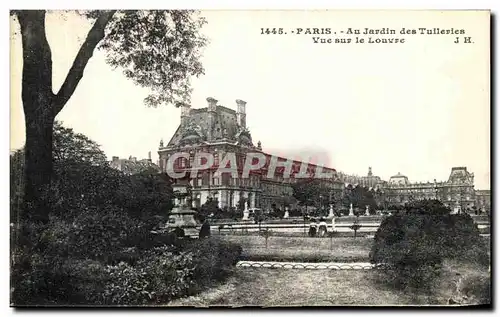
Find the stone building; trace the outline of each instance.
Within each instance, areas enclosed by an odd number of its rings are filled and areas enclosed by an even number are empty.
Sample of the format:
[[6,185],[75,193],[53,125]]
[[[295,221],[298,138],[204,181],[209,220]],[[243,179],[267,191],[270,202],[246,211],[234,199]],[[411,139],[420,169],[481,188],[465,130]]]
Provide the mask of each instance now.
[[390,178],[383,188],[385,204],[389,206],[394,205],[402,205],[416,200],[431,199],[437,199],[441,201],[455,212],[464,211],[470,212],[476,204],[474,185],[474,174],[467,171],[467,167],[453,167],[448,180],[441,182],[434,181],[432,182],[420,182],[410,183],[408,177],[399,173]]
[[359,178],[357,183],[362,186],[374,189],[378,189],[382,187],[383,186],[385,182],[378,176],[373,175],[372,168],[373,167],[369,167],[367,175],[359,177]]
[[461,211],[470,212],[475,205],[474,175],[473,173],[468,172],[466,167],[453,167],[450,174],[448,181],[444,182],[442,187],[439,192],[440,200],[446,205],[456,212]]
[[151,154],[149,151],[148,155],[148,159],[141,159],[139,160],[135,157],[130,156],[128,159],[121,159],[117,156],[113,156],[110,162],[110,167],[118,170],[122,172],[127,175],[131,175],[140,173],[146,171],[160,172],[159,166],[153,163],[152,164]]
[[384,194],[385,204],[389,206],[398,205],[402,205],[416,200],[431,199],[439,199],[438,197],[439,190],[443,185],[435,180],[432,182],[421,182],[411,183],[408,178],[408,177],[398,172],[397,174],[391,177],[388,182],[384,184],[383,190]]
[[[271,209],[274,205],[281,208],[294,203],[292,185],[296,180],[295,176],[300,170],[303,162],[293,161],[291,177],[284,177],[285,167],[278,167],[270,178],[267,174],[273,156],[263,151],[260,141],[255,145],[250,132],[246,124],[246,101],[236,100],[236,110],[219,105],[216,99],[209,97],[207,101],[207,107],[195,109],[186,104],[180,105],[181,111],[181,117],[180,124],[169,142],[165,144],[161,141],[158,151],[160,168],[162,172],[167,172],[167,163],[172,155],[179,153],[188,153],[190,157],[179,157],[173,161],[173,171],[185,171],[192,167],[196,153],[200,152],[212,154],[214,161],[212,167],[198,171],[196,177],[186,174],[185,178],[175,179],[177,183],[189,183],[191,188],[194,206],[199,207],[210,197],[217,199],[220,208],[231,207],[240,207],[244,203],[244,208],[254,208]],[[266,162],[262,168],[250,172],[249,177],[240,177],[243,169],[245,159],[248,153],[262,153],[266,158]],[[234,177],[231,173],[220,173],[219,169],[225,158],[235,152],[238,176]],[[307,174],[312,178],[317,169],[316,165],[306,163],[307,167]],[[335,173],[335,169],[324,168],[323,172]],[[284,162],[286,158],[278,157],[277,162]],[[333,179],[326,182],[333,184]]]
[[490,213],[491,211],[491,194],[490,190],[476,190],[475,192],[476,204],[476,208],[482,213]]

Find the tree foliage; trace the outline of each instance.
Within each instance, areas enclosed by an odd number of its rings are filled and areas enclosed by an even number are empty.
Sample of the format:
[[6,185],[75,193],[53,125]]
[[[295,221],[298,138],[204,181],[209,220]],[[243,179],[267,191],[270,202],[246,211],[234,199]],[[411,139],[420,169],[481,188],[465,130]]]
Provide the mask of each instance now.
[[215,216],[219,214],[220,210],[218,204],[219,204],[218,200],[211,197],[209,197],[206,201],[201,207],[198,213],[201,220],[202,219],[206,219],[212,216]]
[[350,183],[344,190],[344,195],[342,200],[342,204],[344,208],[350,208],[351,203],[354,208],[358,208],[364,211],[367,205],[371,213],[374,213],[377,205],[376,203],[374,190],[373,191],[366,187],[358,185],[353,187]]
[[201,53],[200,49],[206,45],[207,39],[200,35],[199,31],[206,22],[205,18],[198,18],[196,11],[187,10],[179,11],[151,10],[129,10],[116,12],[107,27],[109,31],[98,48],[106,50],[107,61],[111,66],[122,68],[126,77],[143,87],[151,88],[152,92],[146,99],[146,104],[154,106],[165,103],[178,103],[188,102],[191,93],[190,82],[190,77],[202,75],[204,71],[200,61]]
[[331,190],[320,180],[306,180],[302,181],[298,181],[292,185],[293,193],[293,197],[298,200],[301,205],[305,206],[309,206],[324,207],[319,205],[322,203],[325,204],[329,203],[329,201]]
[[83,134],[75,132],[74,130],[63,126],[62,122],[56,121],[54,125],[53,150],[53,158],[55,162],[75,162],[88,163],[92,165],[100,165],[102,166],[107,165],[107,159],[105,153],[100,148],[99,144],[91,140]]

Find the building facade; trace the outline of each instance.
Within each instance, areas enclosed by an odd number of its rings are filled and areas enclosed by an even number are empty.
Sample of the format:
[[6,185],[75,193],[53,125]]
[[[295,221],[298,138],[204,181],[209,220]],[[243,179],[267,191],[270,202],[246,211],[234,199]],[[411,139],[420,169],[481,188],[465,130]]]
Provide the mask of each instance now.
[[491,211],[491,194],[490,190],[476,190],[475,193],[476,203],[476,207],[479,212],[489,214]]
[[128,159],[122,159],[117,156],[113,156],[111,161],[109,163],[110,167],[120,171],[127,175],[131,175],[136,174],[147,171],[156,172],[160,172],[159,166],[153,163],[151,157],[151,153],[148,153],[148,159],[142,159],[138,160],[137,157],[130,156]]
[[383,184],[384,202],[385,206],[403,205],[417,200],[432,199],[436,199],[441,201],[455,212],[465,211],[471,212],[476,204],[474,185],[474,174],[469,172],[466,167],[452,167],[448,181],[437,182],[435,179],[433,182],[420,182],[410,183],[408,177],[399,173],[391,177],[388,182]]
[[[314,177],[319,166],[298,161],[292,161],[290,177],[285,177],[285,167],[281,166],[276,167],[274,172],[268,174],[273,156],[278,162],[291,161],[285,158],[274,156],[263,151],[260,141],[255,146],[250,132],[246,124],[246,101],[236,100],[236,111],[218,104],[216,99],[209,97],[207,101],[207,107],[195,109],[185,104],[181,105],[181,117],[180,124],[169,142],[165,145],[162,140],[158,149],[160,170],[164,172],[173,167],[174,171],[186,171],[193,167],[196,154],[200,152],[211,154],[214,161],[209,168],[204,169],[175,180],[176,183],[190,184],[194,207],[199,207],[210,197],[217,200],[220,208],[255,208],[270,209],[274,207],[280,208],[294,204],[292,184],[297,180],[296,176],[301,170],[303,164],[307,165],[306,172],[309,177]],[[261,168],[250,171],[249,177],[241,177],[245,160],[248,153],[260,153],[266,158],[266,162]],[[227,156],[235,155],[237,175],[229,173],[221,173],[219,167],[227,167]],[[167,166],[172,156],[179,153],[187,153],[189,157],[179,157],[174,160],[171,167]],[[338,187],[340,183],[332,179],[328,179],[325,183]],[[329,168],[323,168],[323,172],[334,174],[336,170]]]

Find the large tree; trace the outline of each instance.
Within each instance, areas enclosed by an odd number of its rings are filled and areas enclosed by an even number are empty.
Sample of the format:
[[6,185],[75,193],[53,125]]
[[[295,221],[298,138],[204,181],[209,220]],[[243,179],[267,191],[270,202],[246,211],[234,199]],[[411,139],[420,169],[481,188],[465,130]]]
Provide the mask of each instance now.
[[293,192],[293,196],[302,206],[309,207],[313,206],[319,208],[325,207],[326,203],[330,203],[330,197],[331,191],[327,185],[321,180],[316,180],[307,179],[296,182],[292,186]]
[[146,104],[152,106],[163,104],[179,104],[188,101],[191,91],[189,77],[203,75],[203,68],[200,62],[200,48],[206,45],[206,40],[199,32],[205,20],[196,16],[194,11],[118,11],[114,10],[78,12],[94,22],[78,52],[59,91],[54,92],[52,82],[52,61],[51,48],[47,40],[45,23],[47,12],[43,10],[31,10],[29,11],[12,11],[11,14],[19,23],[22,42],[23,66],[22,73],[22,99],[25,118],[26,137],[25,154],[25,194],[27,205],[33,212],[38,220],[47,221],[50,208],[48,201],[52,170],[53,127],[56,116],[64,107],[75,91],[84,74],[85,68],[96,49],[103,49],[106,53],[108,65],[122,69],[125,76],[140,86],[151,88],[151,93],[145,100]]
[[[61,123],[56,121],[54,125],[52,155],[55,167],[51,178],[55,188],[63,188],[68,191],[72,191],[79,194],[83,193],[82,187],[90,187],[94,186],[93,190],[97,191],[101,190],[91,180],[95,179],[97,172],[101,178],[106,176],[100,170],[108,169],[105,153],[101,150],[98,144],[84,135],[76,132],[72,129],[64,127]],[[16,222],[20,209],[21,202],[25,196],[23,188],[24,183],[23,172],[25,169],[25,149],[24,147],[11,154],[10,160],[11,176],[11,221]],[[77,181],[71,182],[72,186],[68,186],[68,177],[78,177],[86,176]],[[56,186],[61,182],[61,178],[65,180],[65,186]],[[82,182],[85,178],[86,182]]]

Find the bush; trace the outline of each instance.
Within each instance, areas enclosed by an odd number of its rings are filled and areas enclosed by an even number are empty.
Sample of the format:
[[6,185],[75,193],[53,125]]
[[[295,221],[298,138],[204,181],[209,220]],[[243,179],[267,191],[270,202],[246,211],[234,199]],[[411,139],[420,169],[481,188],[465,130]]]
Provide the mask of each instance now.
[[389,270],[384,270],[384,280],[401,289],[416,288],[426,291],[430,289],[432,282],[440,275],[443,259],[458,259],[462,261],[474,262],[485,267],[490,262],[486,247],[480,236],[477,227],[469,215],[452,215],[446,212],[446,208],[436,201],[431,201],[409,206],[406,213],[402,213],[385,218],[376,233],[370,256],[371,261],[375,263],[382,263],[388,266]]
[[236,263],[241,253],[241,247],[212,238],[196,241],[188,245],[180,252],[173,252],[172,248],[166,247],[156,248],[148,251],[142,259],[134,266],[122,262],[117,265],[107,267],[107,271],[111,279],[105,287],[104,295],[107,300],[105,304],[114,305],[131,305],[164,304],[173,299],[196,293],[215,282],[222,281],[230,271],[232,266]]
[[164,304],[173,299],[194,294],[216,282],[220,282],[228,276],[243,251],[240,246],[212,238],[187,242],[185,241],[176,245],[157,247],[141,252],[137,247],[125,248],[112,254],[113,263],[107,265],[101,261],[78,258],[19,251],[14,253],[14,266],[11,274],[14,290],[11,300],[17,305],[139,305]]

